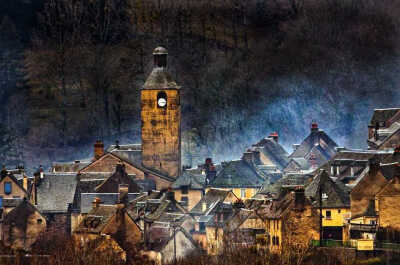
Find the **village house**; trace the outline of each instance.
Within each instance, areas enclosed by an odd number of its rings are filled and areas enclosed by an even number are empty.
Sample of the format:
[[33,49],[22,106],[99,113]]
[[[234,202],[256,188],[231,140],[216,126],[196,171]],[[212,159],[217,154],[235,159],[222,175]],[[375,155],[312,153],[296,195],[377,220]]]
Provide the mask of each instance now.
[[225,211],[225,215],[221,215],[226,218],[231,209],[233,204],[239,201],[239,199],[231,190],[227,190],[211,188],[207,192],[201,199],[192,209],[190,213],[195,219],[196,223],[193,231],[192,232],[193,237],[204,250],[209,248],[207,236],[206,226],[209,221],[213,219],[217,212]]
[[243,200],[253,197],[262,186],[265,180],[262,176],[262,172],[258,171],[252,164],[252,153],[248,156],[244,152],[243,159],[226,162],[223,166],[223,168],[216,176],[206,187],[206,191],[212,188],[215,188],[227,190],[232,190],[236,197]]
[[295,172],[301,172],[301,173],[314,170],[332,158],[335,154],[337,145],[324,131],[319,129],[317,123],[312,123],[311,128],[310,134],[305,138],[301,144],[296,144],[293,148],[293,153],[289,157],[290,160],[284,170],[284,172],[288,173]]
[[397,147],[400,141],[400,108],[392,108],[388,109],[375,109],[372,117],[370,122],[368,126],[368,138],[367,142],[370,149],[379,149],[377,150],[392,149]]
[[32,201],[33,203],[38,209],[47,219],[48,230],[69,234],[71,233],[71,217],[73,208],[74,198],[78,181],[75,173],[58,173],[44,172],[46,173],[35,174],[35,184],[33,188]]
[[[24,198],[29,200],[29,195],[31,191],[32,182],[27,175],[22,172],[22,174],[18,174],[18,172],[7,170],[4,166],[0,174],[0,207],[2,210],[2,214],[6,214],[19,204]],[[17,176],[20,175],[18,180],[14,174],[15,172]]]
[[129,187],[125,184],[120,184],[119,190],[118,203],[111,205],[103,204],[99,198],[95,198],[93,202],[93,208],[82,220],[74,231],[73,236],[77,246],[84,247],[89,244],[94,240],[100,239],[106,234],[116,241],[117,245],[121,247],[125,250],[134,249],[142,240],[142,231],[138,225],[129,214],[126,208],[128,201],[128,195]]
[[308,184],[305,189],[305,196],[310,199],[314,206],[318,211],[322,208],[322,224],[323,230],[322,235],[322,239],[341,240],[345,237],[343,228],[344,224],[344,218],[349,216],[350,212],[350,196],[349,194],[350,190],[342,183],[340,181],[334,182],[330,177],[326,171],[322,170],[319,174],[315,176],[311,183]]
[[398,176],[399,175],[398,163],[385,164],[381,164],[378,160],[374,158],[370,160],[368,167],[358,180],[355,185],[350,194],[351,202],[351,217],[347,225],[347,236],[350,241],[354,241],[354,245],[362,245],[363,248],[374,249],[374,243],[378,230],[383,229],[398,229],[399,212],[396,209],[397,205],[392,203],[398,200],[399,193],[397,187]]
[[211,255],[217,255],[223,253],[227,248],[231,249],[245,247],[266,247],[265,237],[266,239],[266,224],[265,220],[260,217],[257,212],[259,205],[257,205],[256,209],[247,209],[245,204],[239,203],[235,203],[230,205],[223,205],[216,210],[214,216],[206,224],[206,234],[207,246],[206,244],[207,253]]
[[301,189],[289,192],[281,195],[280,199],[267,201],[265,205],[261,206],[257,212],[266,224],[265,228],[267,237],[266,242],[269,249],[273,252],[279,252],[285,247],[295,248],[306,247],[311,244],[311,240],[315,240],[319,238],[319,215],[312,203],[304,194],[304,190]]
[[198,253],[200,250],[197,244],[192,237],[186,230],[181,227],[177,226],[178,227],[170,227],[172,234],[168,236],[157,242],[153,243],[151,247],[141,251],[142,256],[150,260],[155,262],[156,265],[168,264],[194,253]]
[[364,150],[358,149],[336,148],[337,152],[332,159],[325,163],[320,168],[328,172],[331,177],[344,183],[351,185],[355,183],[363,172],[368,167],[370,158],[373,158],[381,162],[390,163],[399,160],[400,156],[392,150]]
[[9,212],[2,218],[1,229],[1,239],[4,245],[16,250],[20,250],[29,251],[34,243],[36,242],[42,233],[46,230],[47,220],[45,216],[41,214],[39,210],[35,207],[25,198],[18,204],[18,205]]
[[289,162],[288,154],[284,148],[280,145],[278,140],[279,136],[277,132],[273,132],[267,137],[261,140],[257,143],[252,145],[251,150],[259,152],[259,159],[260,163],[259,168],[263,170],[268,174],[274,172],[278,173],[282,172]]

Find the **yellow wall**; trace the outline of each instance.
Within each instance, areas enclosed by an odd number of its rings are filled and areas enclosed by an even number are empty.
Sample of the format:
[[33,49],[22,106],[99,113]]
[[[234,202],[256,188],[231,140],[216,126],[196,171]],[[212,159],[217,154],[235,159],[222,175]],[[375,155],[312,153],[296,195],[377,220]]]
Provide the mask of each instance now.
[[207,248],[207,253],[210,255],[215,255],[219,254],[222,250],[223,242],[223,230],[219,228],[211,227],[207,226],[206,228]]
[[[2,196],[4,200],[5,199],[12,198],[15,196],[17,196],[22,199],[23,198],[27,195],[20,186],[15,183],[10,177],[6,176],[0,183],[0,196]],[[11,194],[5,194],[4,189],[4,183],[6,182],[11,182],[12,190],[11,189]]]
[[351,221],[352,224],[367,224],[367,225],[371,224],[371,221],[375,221],[375,222],[377,221],[377,217],[361,217],[353,219]]
[[203,195],[203,191],[201,190],[190,190],[189,188],[188,193],[189,194],[182,194],[181,190],[174,190],[175,200],[177,201],[181,201],[182,199],[182,197],[188,197],[188,203],[187,210],[189,210],[190,211],[201,199]]
[[[142,162],[145,167],[156,170],[175,178],[178,177],[180,170],[180,149],[180,122],[181,118],[179,89],[173,89],[160,90],[152,89],[141,89],[141,96],[142,144]],[[157,107],[157,94],[162,90],[167,96],[167,108],[162,108]]]
[[[280,249],[282,244],[282,221],[279,219],[270,219],[267,221],[266,232],[270,233],[269,234],[269,242],[267,242],[271,251],[276,251]],[[279,241],[274,243],[273,238],[275,238],[273,237],[278,238]],[[279,243],[277,246],[276,243]]]
[[[343,215],[349,212],[351,210],[347,208],[325,208],[327,209],[322,209],[322,212],[324,217],[322,223],[322,224],[325,228],[326,225],[327,227],[332,226],[343,226],[344,224],[344,219]],[[327,218],[327,216],[326,212],[329,211],[331,212],[331,218]],[[339,212],[340,210],[340,214]]]
[[357,242],[357,250],[373,250],[374,248],[374,240],[372,239],[358,239]]
[[[252,188],[245,188],[245,195],[243,198],[241,195],[241,189],[239,188],[230,189],[228,188],[219,188],[217,189],[226,190],[232,190],[232,191],[235,195],[237,197],[242,200],[250,199],[251,198],[256,194],[257,190],[258,189]],[[207,193],[210,188],[207,188],[206,191]]]

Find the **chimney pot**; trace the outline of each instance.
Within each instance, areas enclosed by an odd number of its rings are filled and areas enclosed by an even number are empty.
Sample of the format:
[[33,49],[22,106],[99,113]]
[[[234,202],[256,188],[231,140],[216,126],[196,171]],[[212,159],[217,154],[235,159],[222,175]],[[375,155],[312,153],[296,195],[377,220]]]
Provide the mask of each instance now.
[[129,190],[129,184],[119,184],[118,189],[118,202],[121,203],[126,202],[124,201],[128,198],[127,197]]
[[98,139],[94,145],[94,159],[97,160],[102,156],[104,155],[104,145],[102,141],[99,140]]
[[278,142],[279,138],[279,136],[277,132],[274,132],[270,134],[269,137],[271,138],[276,142]]
[[101,203],[101,199],[97,197],[95,197],[92,203],[93,207],[94,208],[98,208],[98,207]]
[[318,131],[318,123],[314,122],[311,124],[311,132],[315,132]]

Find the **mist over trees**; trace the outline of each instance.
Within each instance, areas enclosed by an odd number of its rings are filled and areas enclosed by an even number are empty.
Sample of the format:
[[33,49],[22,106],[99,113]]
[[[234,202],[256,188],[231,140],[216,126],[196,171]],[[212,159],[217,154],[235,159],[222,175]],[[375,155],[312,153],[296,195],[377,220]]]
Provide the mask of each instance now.
[[[236,159],[247,146],[274,131],[279,132],[281,141],[288,147],[299,141],[308,133],[310,123],[315,120],[340,144],[355,147],[365,147],[367,123],[374,107],[398,107],[399,59],[398,52],[400,4],[393,0],[356,1],[352,0],[251,0],[247,1],[175,0],[43,0],[40,4],[33,0],[31,8],[25,7],[25,11],[35,18],[35,23],[22,23],[19,15],[7,16],[0,11],[2,23],[14,24],[13,37],[1,38],[2,78],[1,87],[2,99],[1,115],[4,128],[13,133],[21,154],[28,166],[36,166],[42,161],[69,160],[90,155],[92,143],[98,138],[110,143],[118,139],[122,142],[140,142],[140,104],[139,91],[152,67],[151,51],[158,45],[165,46],[169,52],[169,69],[182,87],[183,137],[184,163],[195,165],[207,155],[219,160]],[[13,26],[2,26],[0,37]],[[4,78],[6,72],[14,77]],[[0,10],[14,10],[9,6]]]

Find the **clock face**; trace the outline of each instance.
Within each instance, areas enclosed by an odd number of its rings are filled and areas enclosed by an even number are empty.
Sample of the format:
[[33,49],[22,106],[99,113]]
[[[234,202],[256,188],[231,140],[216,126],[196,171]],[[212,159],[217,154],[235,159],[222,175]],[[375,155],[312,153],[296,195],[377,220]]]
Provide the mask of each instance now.
[[158,101],[158,106],[161,107],[165,107],[167,102],[165,98],[159,98]]

